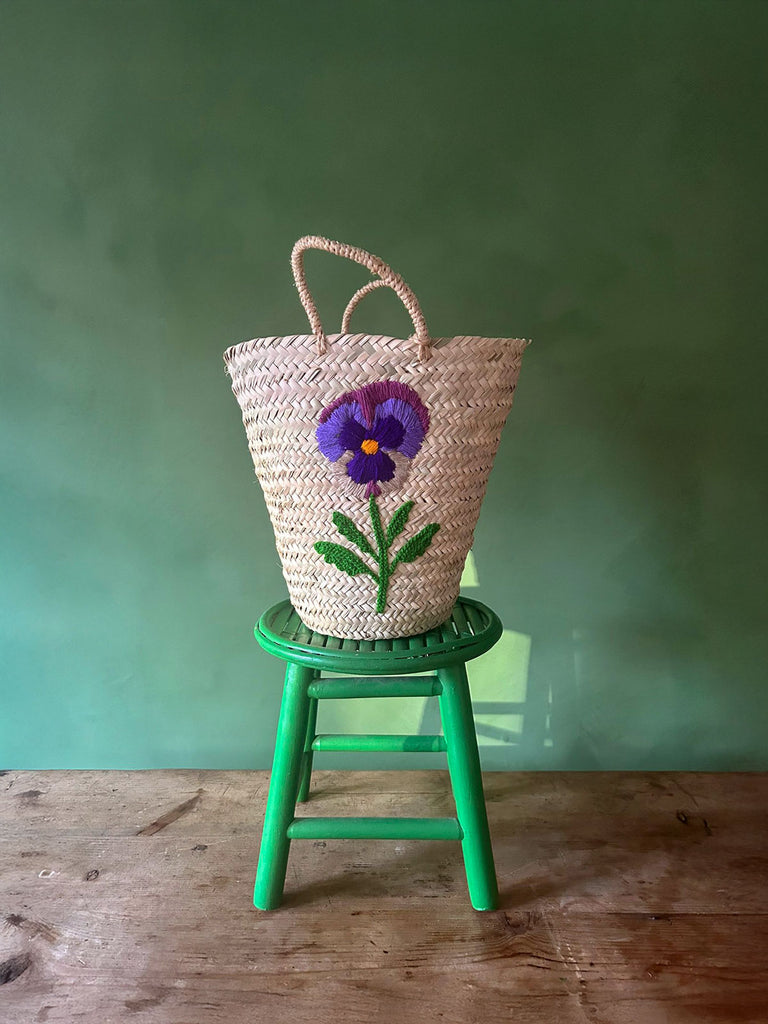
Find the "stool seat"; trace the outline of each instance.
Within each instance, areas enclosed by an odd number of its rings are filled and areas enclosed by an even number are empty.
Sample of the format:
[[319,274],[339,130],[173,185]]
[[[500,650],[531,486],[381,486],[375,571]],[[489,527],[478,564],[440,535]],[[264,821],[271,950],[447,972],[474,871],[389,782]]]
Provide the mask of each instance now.
[[290,602],[286,600],[275,605],[263,614],[253,633],[262,648],[281,659],[324,671],[334,671],[372,676],[396,673],[407,674],[469,661],[487,652],[499,639],[503,630],[498,616],[486,606],[468,598],[459,597],[449,620],[429,631],[411,637],[379,640],[359,640],[338,638],[312,631],[303,623]]
[[[380,640],[338,638],[314,632],[305,625],[288,600],[273,606],[261,617],[254,630],[257,641],[269,653],[287,662],[272,773],[266,807],[253,901],[260,910],[274,910],[281,901],[291,841],[306,839],[385,839],[456,840],[461,842],[471,903],[477,910],[492,910],[498,906],[498,894],[467,675],[464,663],[488,651],[502,635],[502,624],[493,611],[478,602],[461,597],[446,623],[415,636]],[[296,817],[296,807],[309,799],[313,757],[316,751],[425,751],[446,755],[456,810],[455,818]],[[433,735],[324,735],[317,732],[318,703],[325,699],[436,697],[444,733]]]

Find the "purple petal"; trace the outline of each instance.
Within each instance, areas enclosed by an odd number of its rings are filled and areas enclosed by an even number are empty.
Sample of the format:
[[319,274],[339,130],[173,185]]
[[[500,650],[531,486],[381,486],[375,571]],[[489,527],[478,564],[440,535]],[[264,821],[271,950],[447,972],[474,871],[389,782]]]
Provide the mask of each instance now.
[[374,482],[389,481],[394,477],[395,469],[395,463],[386,453],[381,450],[372,455],[366,455],[363,451],[358,451],[347,464],[347,473],[354,481],[360,484]]
[[413,409],[419,419],[425,434],[429,426],[429,413],[415,390],[410,386],[398,381],[386,380],[369,383],[341,397],[323,412],[321,419],[344,400],[355,400],[360,406],[363,421],[366,425],[371,426],[378,408],[391,399],[402,401]]
[[354,417],[350,417],[344,423],[339,432],[338,439],[345,451],[355,451],[359,449],[367,433],[365,426]]
[[398,398],[393,398],[385,401],[379,406],[378,413],[379,417],[394,418],[403,426],[403,437],[399,444],[394,447],[409,458],[413,458],[419,450],[424,439],[425,431],[422,420],[417,411],[410,403]]
[[[320,422],[316,430],[316,436],[319,448],[322,454],[331,461],[335,462],[347,451],[354,451],[365,437],[365,428],[356,414],[360,413],[359,406],[355,403],[348,403],[336,407],[325,421]],[[358,441],[356,431],[360,432]],[[348,444],[351,439],[354,443]]]
[[376,414],[370,436],[377,441],[381,448],[390,449],[398,449],[404,438],[405,430],[400,421],[395,416]]

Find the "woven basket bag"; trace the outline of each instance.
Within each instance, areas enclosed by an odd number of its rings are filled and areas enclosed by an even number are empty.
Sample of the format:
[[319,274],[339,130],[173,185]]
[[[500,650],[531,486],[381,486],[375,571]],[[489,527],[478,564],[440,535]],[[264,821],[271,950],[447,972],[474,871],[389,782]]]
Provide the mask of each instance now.
[[[313,333],[253,339],[229,348],[223,356],[242,414],[254,466],[266,499],[291,600],[305,624],[314,631],[349,639],[382,639],[414,635],[443,623],[451,614],[504,422],[510,410],[526,340],[473,337],[431,338],[416,296],[399,275],[377,257],[361,249],[315,236],[300,238],[292,252],[292,272]],[[304,276],[304,252],[316,248],[357,262],[376,275],[349,300],[339,334],[326,335]],[[384,286],[394,289],[412,319],[415,334],[409,339],[350,333],[350,318],[359,301],[372,290]]]

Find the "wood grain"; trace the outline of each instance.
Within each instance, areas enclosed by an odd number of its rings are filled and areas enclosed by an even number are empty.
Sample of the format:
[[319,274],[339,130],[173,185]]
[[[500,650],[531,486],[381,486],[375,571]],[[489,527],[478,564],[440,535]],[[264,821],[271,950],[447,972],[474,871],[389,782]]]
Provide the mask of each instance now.
[[[161,772],[9,772],[0,778],[0,1023],[135,1021],[164,1024],[337,1021],[547,1022],[613,1024],[766,1024],[768,1017],[768,776],[647,773],[496,773],[484,777],[502,897],[502,910],[485,915],[471,910],[458,843],[319,841],[293,844],[283,909],[266,915],[252,908],[251,897],[268,773],[165,771]],[[450,790],[444,772],[318,773],[306,814],[450,815]]]

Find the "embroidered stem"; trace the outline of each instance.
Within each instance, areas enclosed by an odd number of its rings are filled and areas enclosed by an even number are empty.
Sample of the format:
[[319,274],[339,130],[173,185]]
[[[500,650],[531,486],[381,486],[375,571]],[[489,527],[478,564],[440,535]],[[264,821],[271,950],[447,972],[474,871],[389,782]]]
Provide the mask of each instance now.
[[376,610],[379,614],[385,611],[390,574],[390,569],[388,557],[388,545],[382,525],[380,514],[376,501],[375,495],[371,495],[369,501],[369,510],[378,551],[377,560],[379,568],[378,577],[378,590]]
[[399,507],[393,515],[385,532],[374,493],[369,497],[369,512],[375,540],[375,548],[350,518],[340,511],[334,511],[332,521],[341,535],[356,544],[361,552],[375,560],[379,569],[378,574],[352,549],[334,542],[318,540],[313,547],[324,559],[326,563],[334,565],[349,576],[370,575],[378,585],[376,612],[381,615],[386,609],[389,582],[399,564],[413,562],[427,550],[440,526],[436,523],[431,523],[424,527],[402,545],[393,559],[389,562],[389,552],[394,542],[405,530],[414,502],[409,500]]

